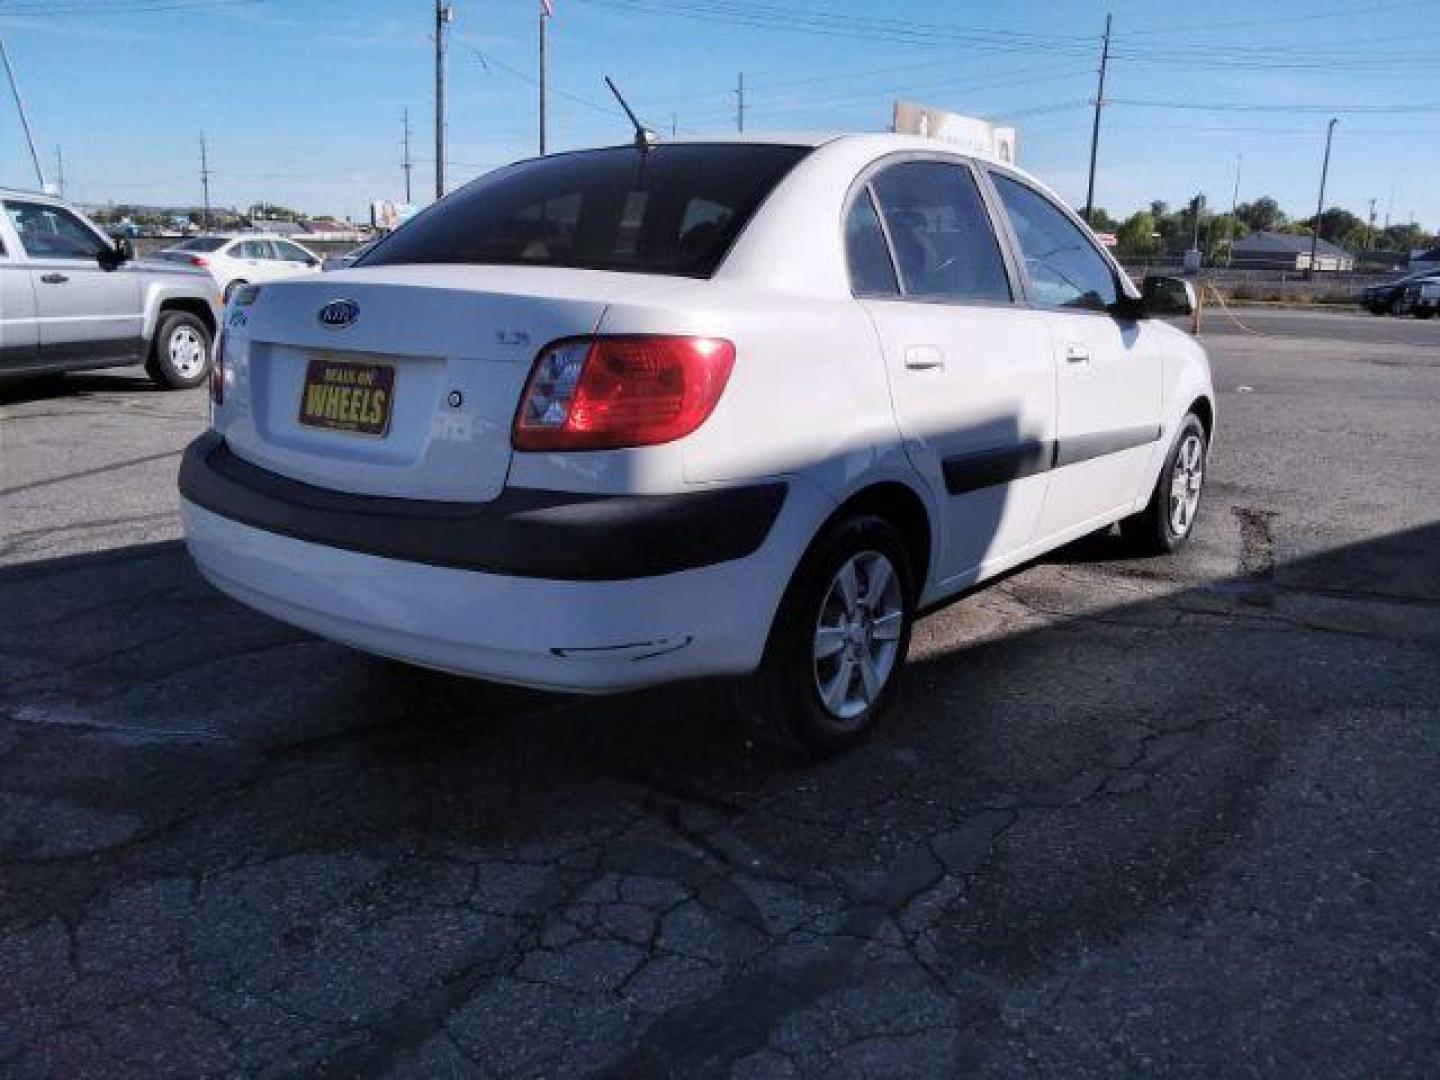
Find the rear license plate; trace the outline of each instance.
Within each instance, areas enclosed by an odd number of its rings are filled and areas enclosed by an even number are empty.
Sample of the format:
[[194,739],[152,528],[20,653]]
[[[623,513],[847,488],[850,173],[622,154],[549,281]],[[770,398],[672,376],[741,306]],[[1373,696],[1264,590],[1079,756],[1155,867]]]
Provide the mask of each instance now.
[[393,403],[394,367],[388,364],[341,361],[315,356],[309,360],[299,408],[298,420],[300,425],[378,437],[387,434]]

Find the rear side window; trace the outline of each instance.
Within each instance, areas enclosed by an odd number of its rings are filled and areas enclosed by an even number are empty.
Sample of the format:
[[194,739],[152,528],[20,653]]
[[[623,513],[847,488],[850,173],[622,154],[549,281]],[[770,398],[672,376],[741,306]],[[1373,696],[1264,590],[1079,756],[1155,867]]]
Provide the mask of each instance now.
[[700,277],[710,276],[762,201],[809,149],[786,145],[680,144],[657,146],[645,153],[626,147],[568,153],[518,163],[477,180],[405,224],[360,261],[366,266],[418,263],[458,263],[602,269]]
[[992,177],[1018,239],[1035,295],[1035,302],[1047,307],[1107,310],[1118,298],[1116,278],[1109,265],[1089,240],[1065,213],[1033,189],[1002,174],[992,173]]
[[860,192],[853,202],[846,221],[846,247],[851,289],[856,296],[894,296],[899,294],[899,287],[879,218],[869,189]]
[[229,241],[222,237],[198,237],[185,240],[175,246],[173,250],[191,252],[215,252]]
[[961,165],[934,161],[911,161],[886,168],[873,179],[872,186],[891,239],[905,295],[923,299],[1010,301],[1012,297],[1003,258],[983,202],[970,171]]

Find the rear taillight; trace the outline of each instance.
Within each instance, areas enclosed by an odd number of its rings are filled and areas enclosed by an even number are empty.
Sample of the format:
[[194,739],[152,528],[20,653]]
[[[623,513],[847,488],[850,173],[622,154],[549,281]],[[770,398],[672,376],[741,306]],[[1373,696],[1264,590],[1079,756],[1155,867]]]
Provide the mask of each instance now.
[[719,338],[668,336],[602,336],[555,341],[540,352],[526,386],[514,424],[513,446],[522,451],[616,449],[667,443],[693,432],[710,416],[727,382],[736,356],[733,343]]
[[201,267],[208,267],[209,263],[209,260],[202,256],[191,256],[189,261],[192,266]]
[[216,406],[223,405],[224,395],[225,360],[224,359],[226,334],[222,331],[217,337],[214,344],[209,384],[210,401]]

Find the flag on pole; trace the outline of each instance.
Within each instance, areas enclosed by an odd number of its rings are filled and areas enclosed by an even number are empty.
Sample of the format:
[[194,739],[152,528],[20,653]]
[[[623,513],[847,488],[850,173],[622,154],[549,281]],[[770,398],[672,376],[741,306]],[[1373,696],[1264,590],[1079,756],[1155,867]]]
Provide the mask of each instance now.
[[554,17],[554,10],[552,0],[540,0],[542,12],[542,16],[547,17]]

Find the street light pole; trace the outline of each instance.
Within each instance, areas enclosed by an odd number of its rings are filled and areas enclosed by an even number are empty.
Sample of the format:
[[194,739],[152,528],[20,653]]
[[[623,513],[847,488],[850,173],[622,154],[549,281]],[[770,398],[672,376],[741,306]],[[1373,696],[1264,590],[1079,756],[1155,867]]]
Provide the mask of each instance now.
[[1316,217],[1312,231],[1312,241],[1309,264],[1306,273],[1307,280],[1312,279],[1315,269],[1322,221],[1324,197],[1334,129],[1338,121],[1338,117],[1330,119],[1328,125]]
[[1243,162],[1243,155],[1237,155],[1237,160],[1235,178],[1232,194],[1232,207],[1230,217],[1227,256],[1227,267],[1233,265],[1233,251],[1238,223],[1237,215],[1238,205],[1238,193]]

